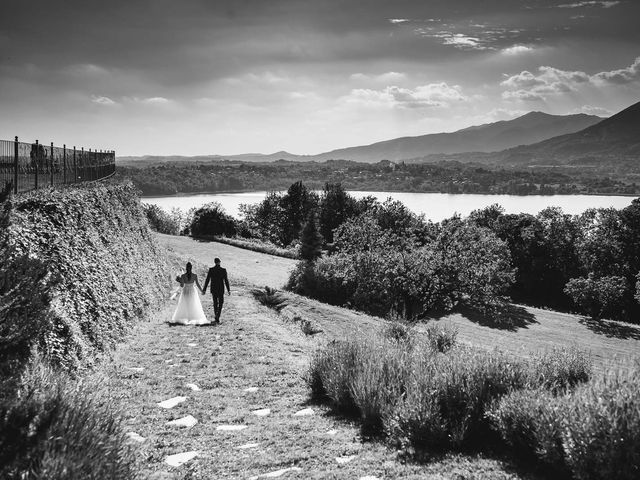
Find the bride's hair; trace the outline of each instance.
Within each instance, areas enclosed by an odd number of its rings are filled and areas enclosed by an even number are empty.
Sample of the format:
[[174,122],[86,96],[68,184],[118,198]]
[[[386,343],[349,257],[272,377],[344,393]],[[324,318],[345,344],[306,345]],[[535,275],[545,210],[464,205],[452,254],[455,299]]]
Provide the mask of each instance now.
[[189,262],[187,262],[186,267],[187,278],[190,280],[191,280],[192,270],[192,264]]

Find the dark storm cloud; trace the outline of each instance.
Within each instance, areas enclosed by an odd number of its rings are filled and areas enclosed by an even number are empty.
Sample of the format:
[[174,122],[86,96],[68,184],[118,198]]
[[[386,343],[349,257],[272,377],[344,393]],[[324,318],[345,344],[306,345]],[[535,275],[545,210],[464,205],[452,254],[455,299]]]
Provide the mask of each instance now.
[[[16,76],[25,65],[34,65],[47,72],[42,81],[65,82],[64,69],[74,65],[94,65],[140,77],[152,84],[168,86],[201,82],[273,64],[297,64],[391,58],[419,61],[440,59],[454,50],[495,49],[517,44],[556,42],[568,37],[603,35],[634,42],[639,38],[632,10],[639,10],[632,2],[568,2],[496,0],[431,1],[343,0],[255,0],[235,1],[113,0],[104,2],[9,0],[2,11],[12,13],[0,16],[0,65],[16,67]],[[567,8],[550,8],[571,6],[572,16],[578,10],[587,10],[592,14],[598,4],[609,8],[597,8],[599,15],[571,21]],[[411,21],[392,24],[388,19],[406,19]]]

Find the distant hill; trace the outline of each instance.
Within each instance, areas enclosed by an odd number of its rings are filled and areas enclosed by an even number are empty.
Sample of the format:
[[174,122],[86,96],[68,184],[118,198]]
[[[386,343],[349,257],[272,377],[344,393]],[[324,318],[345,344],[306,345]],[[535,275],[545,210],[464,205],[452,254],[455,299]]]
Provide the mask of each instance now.
[[494,152],[521,145],[529,144],[550,138],[556,135],[576,132],[600,122],[602,117],[580,114],[563,116],[546,114],[541,112],[531,112],[513,120],[497,122],[470,127],[451,133],[442,133],[400,138],[379,142],[370,145],[345,148],[314,155],[297,155],[282,151],[271,154],[213,155],[191,157],[169,156],[117,157],[117,164],[143,166],[166,162],[212,162],[224,160],[251,162],[271,162],[279,160],[304,161],[347,160],[372,163],[384,160],[396,161],[436,154],[453,154],[467,152]]
[[603,119],[600,117],[582,114],[564,116],[552,115],[540,112],[532,112],[512,120],[496,122],[467,128],[451,133],[431,134],[413,137],[404,137],[363,146],[346,148],[332,151],[310,157],[314,160],[342,159],[363,162],[377,162],[384,159],[395,161],[425,156],[431,154],[450,154],[466,152],[490,152],[503,150],[512,147],[538,142],[559,134],[573,133],[595,124]]
[[578,132],[554,137],[534,144],[508,149],[492,157],[493,162],[505,164],[518,165],[563,164],[567,165],[594,164],[604,164],[619,165],[625,163],[640,164],[640,102],[639,102],[614,115]]

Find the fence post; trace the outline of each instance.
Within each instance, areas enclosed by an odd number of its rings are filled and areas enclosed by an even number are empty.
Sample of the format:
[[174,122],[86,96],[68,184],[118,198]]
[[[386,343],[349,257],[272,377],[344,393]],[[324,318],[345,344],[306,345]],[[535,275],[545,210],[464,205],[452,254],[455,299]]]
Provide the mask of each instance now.
[[50,184],[53,188],[54,184],[54,149],[53,142],[51,142],[50,147],[50,160],[49,164],[50,168]]
[[14,194],[18,194],[18,170],[19,162],[18,164],[19,155],[18,140],[18,136],[15,136],[14,147],[14,184],[13,186]]
[[67,183],[66,178],[66,144],[63,144],[63,169],[62,167],[63,175],[63,184],[65,184]]
[[38,140],[36,140],[35,143],[36,148],[35,155],[35,173],[34,186],[37,191],[38,188],[38,176],[39,170],[40,154],[39,149],[40,151],[40,146]]
[[77,183],[78,179],[77,163],[76,156],[76,146],[74,146],[73,149],[73,165],[74,179],[73,183]]

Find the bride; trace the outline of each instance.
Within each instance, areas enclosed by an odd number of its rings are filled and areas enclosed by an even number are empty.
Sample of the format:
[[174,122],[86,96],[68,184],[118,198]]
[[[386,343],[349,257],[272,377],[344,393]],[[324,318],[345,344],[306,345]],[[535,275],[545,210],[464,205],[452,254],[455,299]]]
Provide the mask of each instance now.
[[201,304],[198,292],[194,286],[198,286],[198,290],[202,290],[196,274],[192,273],[192,265],[189,261],[186,265],[186,272],[175,279],[180,282],[182,287],[177,307],[171,319],[171,323],[189,325],[203,325],[211,323],[206,317]]

